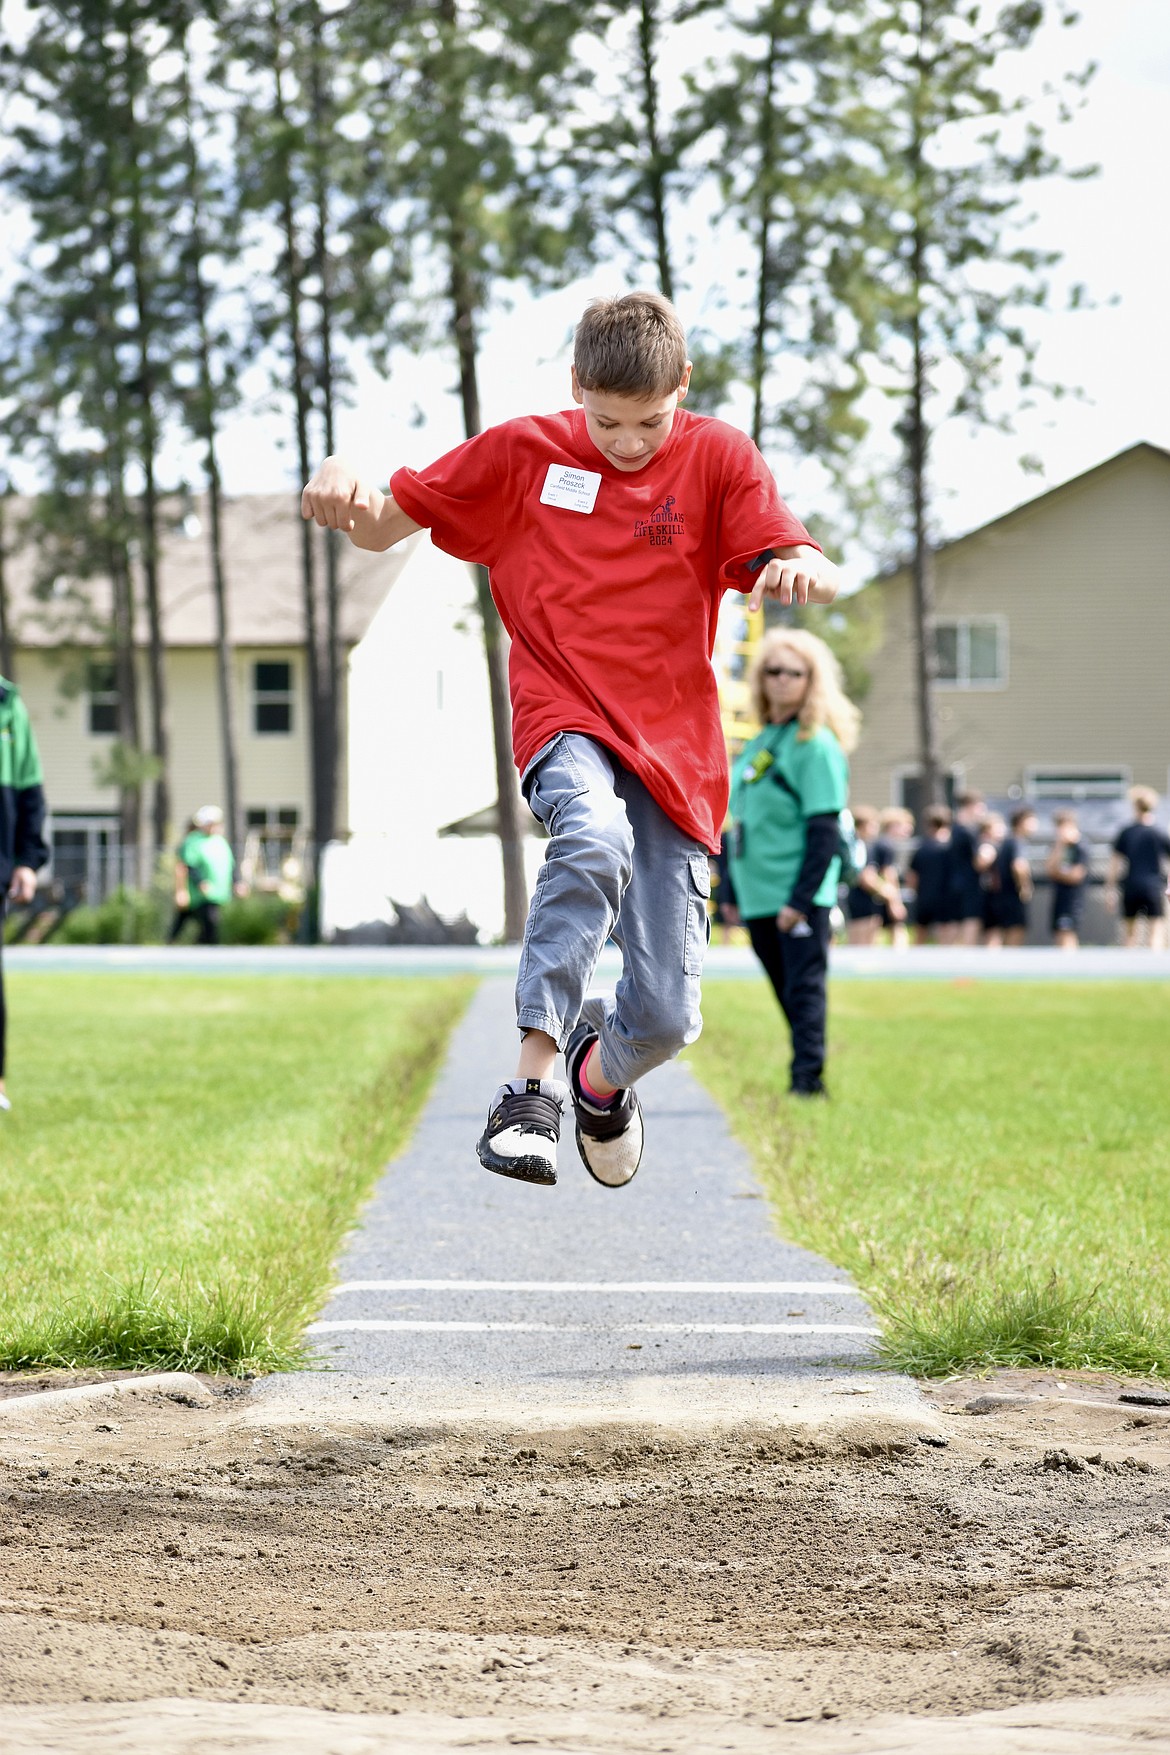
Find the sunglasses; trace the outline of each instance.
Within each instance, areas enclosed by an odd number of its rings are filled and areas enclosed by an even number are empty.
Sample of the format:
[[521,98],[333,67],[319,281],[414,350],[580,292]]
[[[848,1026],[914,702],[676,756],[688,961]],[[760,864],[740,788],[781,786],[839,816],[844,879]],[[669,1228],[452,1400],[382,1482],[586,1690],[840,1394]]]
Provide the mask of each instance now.
[[805,678],[808,674],[807,670],[794,669],[781,666],[764,666],[764,675],[772,678],[785,677],[797,680]]

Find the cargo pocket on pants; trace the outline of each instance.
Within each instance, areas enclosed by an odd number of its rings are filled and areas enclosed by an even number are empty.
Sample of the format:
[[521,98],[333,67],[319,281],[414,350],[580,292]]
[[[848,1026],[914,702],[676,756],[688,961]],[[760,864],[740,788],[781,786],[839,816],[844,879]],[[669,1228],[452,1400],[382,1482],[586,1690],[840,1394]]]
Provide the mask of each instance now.
[[588,780],[581,770],[566,733],[558,733],[549,743],[542,747],[526,768],[521,779],[521,792],[530,809],[550,834],[555,837],[557,815],[564,806],[588,790]]
[[686,902],[686,914],[684,948],[684,974],[695,977],[701,975],[705,950],[710,938],[710,922],[708,903],[711,891],[710,867],[707,853],[687,855]]

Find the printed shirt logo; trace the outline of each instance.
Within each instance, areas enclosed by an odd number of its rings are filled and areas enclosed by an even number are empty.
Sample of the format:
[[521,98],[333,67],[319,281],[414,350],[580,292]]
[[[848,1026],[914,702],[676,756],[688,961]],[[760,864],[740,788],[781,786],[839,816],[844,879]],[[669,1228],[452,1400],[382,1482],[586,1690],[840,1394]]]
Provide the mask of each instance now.
[[664,501],[654,509],[649,519],[637,519],[634,526],[634,537],[645,539],[649,547],[672,546],[675,538],[684,535],[684,513],[675,510],[677,497],[669,494]]

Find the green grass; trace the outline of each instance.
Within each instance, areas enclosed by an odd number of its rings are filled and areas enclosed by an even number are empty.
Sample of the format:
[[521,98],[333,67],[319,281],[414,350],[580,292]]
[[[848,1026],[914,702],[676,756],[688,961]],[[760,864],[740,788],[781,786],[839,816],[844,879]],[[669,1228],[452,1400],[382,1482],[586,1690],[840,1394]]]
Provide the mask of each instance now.
[[854,1275],[883,1322],[882,1351],[891,1365],[925,1376],[1018,1365],[1170,1374],[1170,994],[1158,983],[838,982],[830,999],[830,1104],[798,1103],[786,1097],[788,1038],[770,991],[761,983],[709,982],[704,992],[705,1033],[692,1052],[692,1065],[723,1106],[754,1158],[784,1236],[819,1251]]
[[387,1158],[402,1144],[472,984],[468,981],[34,974],[9,978],[11,1113],[0,1117],[0,1366],[19,1369],[52,1366],[261,1372],[304,1364],[302,1330],[322,1301],[340,1244]]

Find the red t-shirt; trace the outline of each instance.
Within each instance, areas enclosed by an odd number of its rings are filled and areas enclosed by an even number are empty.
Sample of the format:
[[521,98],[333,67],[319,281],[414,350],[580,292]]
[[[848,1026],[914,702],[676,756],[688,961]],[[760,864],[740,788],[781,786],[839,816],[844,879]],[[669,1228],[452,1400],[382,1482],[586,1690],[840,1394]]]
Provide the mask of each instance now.
[[[811,541],[785,504],[759,451],[743,433],[716,419],[678,411],[669,437],[641,470],[626,473],[609,463],[588,437],[582,410],[511,420],[464,443],[421,472],[399,468],[389,482],[394,501],[446,552],[490,569],[492,594],[511,640],[510,670],[515,758],[521,771],[559,731],[577,731],[596,739],[639,777],[672,820],[715,852],[729,792],[712,653],[722,592],[751,589],[748,563],[764,549]],[[566,468],[584,478],[583,500],[596,490],[592,511],[541,501],[547,478]]]

